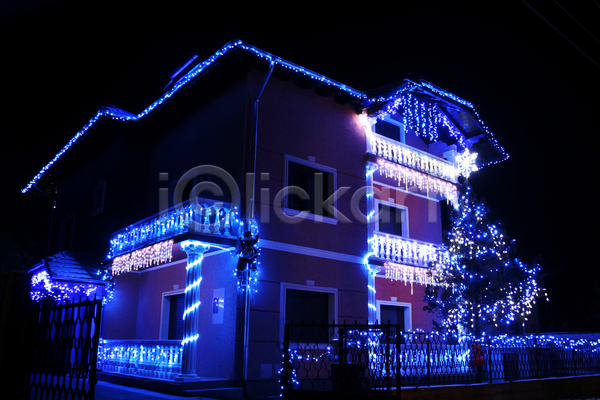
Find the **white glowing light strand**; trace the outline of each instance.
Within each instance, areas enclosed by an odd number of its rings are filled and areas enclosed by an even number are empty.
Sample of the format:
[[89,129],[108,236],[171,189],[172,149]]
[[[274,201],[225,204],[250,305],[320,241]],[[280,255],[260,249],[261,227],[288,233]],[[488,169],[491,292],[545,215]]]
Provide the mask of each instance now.
[[393,280],[401,281],[406,284],[411,283],[415,283],[423,285],[450,286],[447,282],[436,280],[437,271],[427,268],[409,266],[387,262],[384,265],[386,278]]
[[371,249],[371,254],[380,259],[396,264],[407,265],[425,268],[429,268],[431,263],[436,263],[445,264],[449,262],[450,254],[445,246],[432,244],[433,243],[422,242],[397,236],[376,233],[369,242]]
[[412,187],[416,187],[430,197],[434,194],[447,199],[453,204],[458,198],[458,190],[455,184],[412,169],[404,166],[385,161],[380,161],[378,170],[380,174],[386,177],[395,179],[399,187],[405,187],[407,190]]
[[111,269],[113,277],[122,273],[144,269],[152,266],[164,264],[170,262],[173,256],[172,252],[173,248],[173,240],[167,240],[127,254],[114,258]]
[[377,156],[393,162],[428,174],[453,183],[457,182],[458,172],[454,165],[450,162],[416,150],[408,147],[407,145],[373,134],[369,127],[367,132],[370,139],[370,148],[372,153]]
[[253,53],[254,55],[268,60],[279,66],[304,75],[317,82],[330,85],[358,100],[366,98],[364,93],[309,70],[270,54],[255,47],[248,45],[241,41],[233,41],[224,46],[207,59],[193,68],[183,77],[166,93],[138,114],[134,114],[112,107],[104,107],[95,114],[95,115],[33,178],[21,192],[24,193],[31,189],[47,170],[93,127],[104,117],[122,121],[138,121],[148,115],[172,97],[181,89],[186,86],[193,80],[211,67],[228,54],[238,48]]

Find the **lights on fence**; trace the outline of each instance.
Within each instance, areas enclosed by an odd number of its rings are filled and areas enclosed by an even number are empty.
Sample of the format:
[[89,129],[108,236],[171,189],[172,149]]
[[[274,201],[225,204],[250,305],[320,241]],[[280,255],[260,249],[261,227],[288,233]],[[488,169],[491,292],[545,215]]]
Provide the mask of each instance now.
[[[332,378],[339,360],[343,359],[362,370],[359,384],[376,390],[381,384],[386,385],[386,378],[416,378],[428,375],[435,377],[430,383],[444,384],[459,376],[462,381],[476,380],[478,366],[488,373],[486,380],[507,378],[511,372],[507,369],[505,353],[519,354],[516,367],[521,373],[520,377],[524,379],[599,372],[600,342],[582,339],[576,340],[540,335],[514,336],[502,335],[477,337],[455,333],[427,332],[420,331],[406,332],[392,331],[394,325],[369,325],[337,326],[329,340],[327,346],[313,342],[285,343],[284,363],[281,372],[281,389],[293,389],[304,387],[326,377]],[[318,374],[310,373],[316,370],[322,372]],[[348,380],[348,384],[359,383]],[[476,355],[476,350],[483,351]]]

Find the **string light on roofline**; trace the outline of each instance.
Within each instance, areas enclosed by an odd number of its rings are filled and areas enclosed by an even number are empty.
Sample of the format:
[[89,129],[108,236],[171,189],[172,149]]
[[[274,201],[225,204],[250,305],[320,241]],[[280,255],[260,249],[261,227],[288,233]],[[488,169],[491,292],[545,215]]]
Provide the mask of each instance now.
[[243,49],[278,66],[303,75],[318,83],[330,85],[365,105],[394,100],[393,106],[388,107],[386,113],[396,112],[399,106],[407,106],[409,110],[404,117],[407,124],[419,134],[432,140],[436,140],[438,135],[436,124],[441,124],[447,128],[452,136],[465,148],[463,136],[437,107],[431,103],[427,103],[412,99],[407,90],[415,87],[426,88],[439,95],[450,99],[472,109],[493,145],[504,157],[500,160],[490,162],[485,165],[505,161],[509,157],[479,117],[472,104],[425,81],[418,83],[408,81],[401,89],[391,96],[368,99],[365,93],[338,82],[240,41],[233,41],[224,46],[204,61],[195,66],[164,94],[138,114],[134,114],[114,107],[102,107],[73,137],[31,180],[20,192],[25,193],[33,187],[43,174],[79,141],[103,118],[107,118],[123,121],[139,121],[156,110],[184,87],[235,49]]

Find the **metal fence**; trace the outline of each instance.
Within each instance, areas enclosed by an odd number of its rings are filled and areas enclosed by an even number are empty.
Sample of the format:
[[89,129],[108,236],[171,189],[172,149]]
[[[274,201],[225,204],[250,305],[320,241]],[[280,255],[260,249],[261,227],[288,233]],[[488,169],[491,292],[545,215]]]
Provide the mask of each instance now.
[[446,384],[459,384],[505,380],[527,379],[600,373],[600,346],[598,342],[576,341],[540,336],[495,336],[479,339],[469,336],[445,335],[421,332],[403,332],[399,325],[351,325],[345,324],[297,325],[285,325],[284,356],[282,372],[282,390],[298,389],[316,391],[349,392],[372,391],[390,394],[394,393],[398,387],[409,386],[413,387]]
[[102,300],[93,300],[66,304],[44,305],[34,314],[35,320],[35,336],[32,345],[32,363],[26,390],[26,399],[80,399],[93,400],[95,388],[98,345],[100,334],[102,307]]

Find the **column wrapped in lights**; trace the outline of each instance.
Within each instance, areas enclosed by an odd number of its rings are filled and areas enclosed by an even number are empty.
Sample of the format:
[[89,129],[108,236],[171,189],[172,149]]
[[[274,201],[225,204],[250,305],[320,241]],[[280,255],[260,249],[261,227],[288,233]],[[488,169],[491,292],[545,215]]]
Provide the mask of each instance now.
[[183,348],[181,377],[196,377],[196,359],[197,339],[199,338],[198,327],[198,314],[200,303],[201,266],[204,253],[209,249],[208,245],[202,242],[193,240],[187,240],[179,244],[184,252],[185,251],[188,257],[186,271],[185,308],[183,317],[184,321],[184,338],[182,341]]
[[377,274],[381,271],[381,267],[372,265],[367,265],[368,275],[368,320],[371,324],[375,323],[377,314],[376,299],[375,279]]

